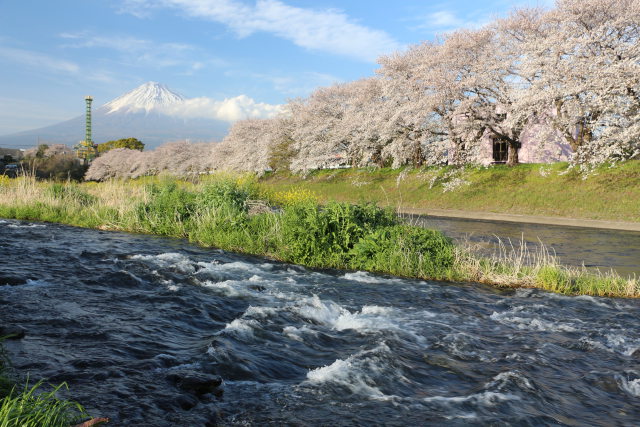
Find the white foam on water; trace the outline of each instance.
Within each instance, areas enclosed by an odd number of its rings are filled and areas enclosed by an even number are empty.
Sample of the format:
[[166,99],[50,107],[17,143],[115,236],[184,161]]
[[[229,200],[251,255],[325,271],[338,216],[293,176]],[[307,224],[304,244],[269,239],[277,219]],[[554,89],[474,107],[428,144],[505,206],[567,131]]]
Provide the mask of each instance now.
[[611,308],[611,305],[605,300],[601,298],[597,298],[592,296],[586,295],[578,295],[580,296],[571,297],[575,299],[589,302],[595,305],[608,308]]
[[364,306],[360,312],[353,313],[347,312],[340,315],[333,323],[333,328],[339,331],[350,329],[361,331],[363,332],[370,331],[389,330],[398,329],[397,325],[393,323],[389,317],[392,311],[390,308],[375,306]]
[[447,419],[474,419],[478,418],[478,417],[477,413],[473,412],[468,412],[466,413],[458,413],[451,415],[445,415],[444,418]]
[[227,263],[221,263],[214,259],[212,262],[198,262],[197,265],[202,268],[198,273],[209,273],[218,274],[223,273],[231,274],[231,277],[236,277],[240,274],[242,278],[248,278],[254,275],[262,276],[266,272],[272,271],[274,266],[269,263],[255,264],[238,261]]
[[520,388],[529,391],[535,389],[529,380],[517,371],[505,371],[492,378],[484,387],[484,391],[464,396],[434,396],[423,398],[423,402],[460,403],[470,403],[489,407],[505,401],[520,400],[520,396],[510,393],[501,391],[510,383],[516,384]]
[[380,355],[391,351],[383,342],[377,347],[371,350],[366,350],[350,356],[346,360],[338,359],[330,365],[321,367],[311,370],[307,374],[307,381],[312,384],[334,383],[347,387],[352,393],[364,395],[370,398],[389,400],[394,397],[386,395],[376,386],[374,378],[377,376],[385,376],[383,372],[385,363],[381,360]]
[[629,356],[640,350],[640,339],[636,339],[632,338],[619,334],[612,333],[605,336],[606,340],[605,347],[611,351],[623,354]]
[[164,279],[160,279],[160,283],[165,286],[166,286],[167,289],[174,292],[179,290],[182,287],[176,284],[171,280]]
[[295,303],[291,308],[295,312],[300,316],[304,318],[338,331],[347,330],[356,330],[360,332],[374,332],[382,330],[400,330],[399,326],[392,321],[391,315],[394,309],[378,306],[363,306],[361,311],[353,313],[330,300],[324,301],[314,294],[312,297],[303,298]]
[[488,391],[483,391],[485,392],[471,394],[466,396],[436,396],[428,397],[421,399],[425,402],[459,403],[470,402],[486,406],[494,406],[498,403],[505,401],[516,400],[520,400],[519,396],[508,393],[503,393]]
[[251,338],[254,336],[253,332],[255,328],[259,328],[260,324],[256,321],[252,319],[236,318],[232,322],[227,324],[222,332],[230,333],[237,336],[245,338]]
[[307,325],[304,325],[300,327],[288,326],[284,327],[282,332],[284,336],[285,336],[296,341],[303,342],[305,335],[310,335],[314,337],[318,336],[318,332],[314,330]]
[[186,256],[178,253],[164,253],[157,255],[142,255],[140,254],[131,256],[130,259],[145,261],[150,262],[161,268],[174,268],[183,273],[188,274],[193,274],[195,271],[194,263]]
[[518,371],[506,371],[500,373],[493,378],[486,386],[488,388],[496,388],[500,390],[504,389],[509,383],[515,384],[522,389],[530,390],[536,390],[527,377],[526,377]]
[[30,223],[25,225],[23,224],[18,224],[12,223],[7,226],[10,228],[14,228],[18,229],[25,228],[43,228],[47,227],[46,225],[42,224],[36,224]]
[[341,277],[342,278],[353,281],[367,283],[388,283],[391,279],[382,278],[374,276],[369,273],[362,271],[353,272],[347,273]]
[[247,316],[252,317],[265,318],[277,314],[278,310],[272,307],[260,306],[252,306],[250,305],[247,309],[243,315],[243,317]]
[[640,397],[640,378],[638,378],[631,380],[627,378],[620,375],[616,375],[616,379],[620,388],[629,394],[635,397]]
[[585,344],[590,347],[595,348],[617,354],[621,354],[627,356],[631,356],[640,350],[640,339],[627,337],[623,335],[614,333],[611,333],[597,339],[593,339],[585,336],[580,338],[579,342]]
[[299,303],[292,307],[300,316],[324,325],[333,325],[339,316],[350,313],[341,306],[331,301],[324,302],[315,294],[311,297],[306,297],[299,301]]
[[568,323],[550,321],[535,317],[524,317],[512,315],[514,312],[518,312],[520,310],[513,310],[501,313],[493,312],[489,317],[493,320],[505,325],[515,327],[521,330],[541,331],[562,332],[574,332],[579,330],[572,324]]
[[229,280],[218,282],[207,281],[201,282],[202,286],[218,291],[224,295],[232,297],[253,295],[253,292],[242,285],[242,281],[233,280]]
[[393,311],[393,309],[389,307],[385,307],[373,305],[374,306],[364,305],[361,310],[361,314],[372,315],[382,315],[389,316]]

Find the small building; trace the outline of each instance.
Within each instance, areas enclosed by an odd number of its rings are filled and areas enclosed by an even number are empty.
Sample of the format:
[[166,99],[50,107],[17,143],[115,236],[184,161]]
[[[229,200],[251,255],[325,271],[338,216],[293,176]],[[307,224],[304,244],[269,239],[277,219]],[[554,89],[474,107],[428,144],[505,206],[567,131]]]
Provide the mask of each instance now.
[[[539,124],[535,124],[524,129],[520,137],[520,146],[518,149],[518,163],[550,163],[562,161],[569,161],[573,152],[571,148],[564,138],[556,132],[550,131],[545,125]],[[508,142],[487,132],[482,136],[476,159],[476,162],[483,165],[496,164],[503,164],[507,162],[508,152]]]
[[[519,136],[518,163],[550,163],[570,160],[573,153],[571,146],[563,137],[561,133],[554,129],[549,124],[539,121],[532,121],[526,125]],[[489,130],[485,130],[479,141],[471,141],[472,152],[469,160],[473,163],[484,165],[507,163],[508,158],[508,142],[497,136]],[[452,146],[448,153],[449,162],[453,160],[456,148]],[[460,122],[464,121],[465,117],[460,117]],[[505,118],[506,113],[502,113]]]
[[[24,150],[20,149],[8,148],[0,148],[0,161],[4,161],[2,162],[5,163],[9,163],[21,160],[24,156]],[[8,155],[11,159],[11,160],[7,157]],[[10,161],[6,162],[5,159]]]

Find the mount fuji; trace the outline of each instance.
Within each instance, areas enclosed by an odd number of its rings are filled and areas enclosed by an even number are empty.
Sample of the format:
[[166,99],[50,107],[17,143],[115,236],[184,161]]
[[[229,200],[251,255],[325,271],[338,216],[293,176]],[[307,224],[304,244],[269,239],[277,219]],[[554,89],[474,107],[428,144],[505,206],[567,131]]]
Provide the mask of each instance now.
[[[180,113],[187,110],[190,100],[173,91],[166,86],[156,82],[148,82],[92,111],[92,138],[94,142],[99,143],[122,138],[134,137],[145,143],[145,148],[150,149],[168,141],[184,140],[209,142],[222,139],[230,127],[230,121],[211,117],[189,117]],[[34,146],[40,143],[62,143],[72,146],[84,139],[85,127],[85,116],[81,115],[72,119],[49,126],[17,133],[0,137],[0,146]],[[202,99],[196,97],[195,101]]]

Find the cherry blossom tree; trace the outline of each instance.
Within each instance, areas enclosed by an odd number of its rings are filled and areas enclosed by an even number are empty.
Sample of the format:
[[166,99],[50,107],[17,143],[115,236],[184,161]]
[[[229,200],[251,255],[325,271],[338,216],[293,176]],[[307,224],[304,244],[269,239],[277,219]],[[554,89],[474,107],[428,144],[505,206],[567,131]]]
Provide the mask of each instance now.
[[639,102],[640,98],[640,58],[639,54],[640,18],[640,2],[636,0],[559,0],[556,8],[544,14],[537,21],[522,15],[512,17],[511,27],[528,27],[520,45],[522,56],[522,72],[531,85],[513,108],[522,116],[539,116],[564,137],[576,153],[576,162],[593,163],[632,157],[640,155],[638,139],[640,132]]
[[209,157],[212,147],[212,143],[191,143],[184,141],[168,142],[160,146],[154,150],[149,152],[150,156],[148,165],[149,173],[154,174],[165,172],[173,175],[187,177],[196,175],[207,172],[210,168],[209,161]]
[[395,159],[394,166],[407,163],[397,160],[411,158],[416,166],[426,160],[427,164],[439,163],[442,157],[442,144],[430,144],[425,147],[425,141],[436,142],[453,135],[446,128],[446,120],[456,104],[456,98],[450,94],[446,94],[447,89],[451,89],[446,78],[446,73],[438,62],[441,47],[436,43],[425,42],[410,47],[406,52],[397,52],[387,56],[382,56],[378,61],[381,66],[377,71],[384,81],[384,95],[393,114],[386,123],[384,133],[391,141],[386,150]]
[[348,140],[344,139],[344,132],[338,132],[344,115],[346,106],[350,100],[348,95],[349,89],[343,84],[337,84],[327,87],[322,87],[313,92],[308,98],[291,101],[288,106],[292,119],[292,129],[291,136],[296,154],[291,163],[291,170],[300,171],[329,167],[344,161],[348,161],[347,154]]
[[261,174],[270,169],[288,168],[290,158],[293,154],[291,150],[292,141],[290,135],[290,118],[284,114],[271,119],[247,119],[236,122],[222,142],[213,146],[211,154],[211,160],[212,168],[218,170],[241,171],[249,171]]

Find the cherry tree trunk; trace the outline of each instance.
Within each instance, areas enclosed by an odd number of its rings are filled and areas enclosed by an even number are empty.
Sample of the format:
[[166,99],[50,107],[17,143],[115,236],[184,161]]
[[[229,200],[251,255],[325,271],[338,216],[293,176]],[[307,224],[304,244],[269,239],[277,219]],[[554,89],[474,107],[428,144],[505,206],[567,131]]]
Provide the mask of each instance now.
[[518,147],[517,143],[509,142],[508,145],[508,152],[507,163],[505,163],[509,166],[514,166],[519,163],[518,152]]
[[419,167],[423,165],[423,154],[420,142],[416,140],[415,144],[413,156],[414,167]]

